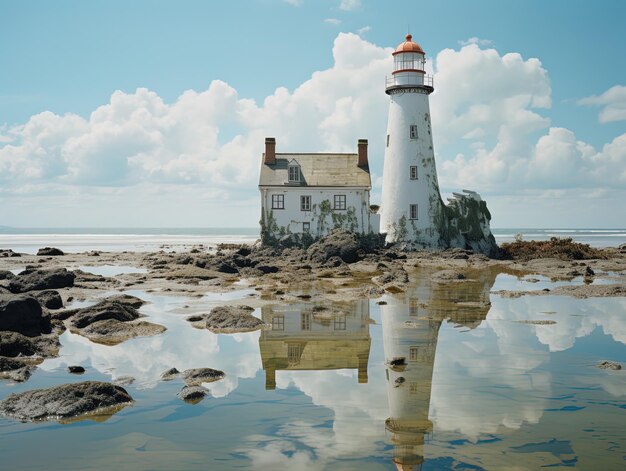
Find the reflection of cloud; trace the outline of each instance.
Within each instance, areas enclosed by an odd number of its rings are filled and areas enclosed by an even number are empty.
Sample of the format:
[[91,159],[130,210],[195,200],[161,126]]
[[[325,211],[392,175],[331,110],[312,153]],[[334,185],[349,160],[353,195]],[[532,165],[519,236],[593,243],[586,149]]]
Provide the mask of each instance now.
[[227,373],[225,378],[209,385],[212,395],[216,397],[226,396],[237,387],[239,378],[253,378],[261,366],[258,354],[258,333],[240,334],[232,336],[212,334],[208,331],[195,329],[181,316],[166,311],[178,307],[180,303],[191,302],[185,298],[171,298],[151,296],[141,292],[140,297],[154,302],[141,308],[141,312],[148,314],[151,321],[164,325],[169,329],[162,335],[148,338],[136,338],[115,346],[109,346],[93,343],[83,337],[66,332],[60,338],[62,344],[61,357],[45,361],[40,367],[45,370],[59,369],[67,365],[79,364],[93,368],[104,374],[111,375],[113,380],[126,375],[136,378],[138,387],[154,387],[160,379],[161,374],[168,368],[175,367],[181,371],[188,368],[209,367],[223,370]]
[[[493,319],[491,315],[477,328],[462,334],[462,340],[449,324],[444,324],[439,333],[439,345],[446,346],[437,350],[431,397],[430,419],[434,424],[436,430],[458,431],[475,441],[480,435],[500,432],[502,427],[517,429],[524,423],[537,423],[542,415],[551,386],[551,374],[537,369],[548,359],[548,352],[536,340],[526,325],[500,322],[497,318]],[[497,307],[494,302],[493,312]]]

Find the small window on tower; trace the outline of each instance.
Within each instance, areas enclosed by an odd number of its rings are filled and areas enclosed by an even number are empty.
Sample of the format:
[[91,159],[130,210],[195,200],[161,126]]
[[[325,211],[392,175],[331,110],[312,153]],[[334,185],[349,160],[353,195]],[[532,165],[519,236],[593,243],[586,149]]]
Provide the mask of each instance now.
[[418,139],[417,125],[410,125],[410,139]]
[[389,147],[390,140],[390,136],[391,135],[387,134],[386,139],[386,147]]
[[409,219],[413,220],[417,220],[418,218],[418,205],[416,204],[410,204],[410,215]]
[[417,180],[418,178],[418,167],[416,166],[410,166],[410,179],[413,180]]

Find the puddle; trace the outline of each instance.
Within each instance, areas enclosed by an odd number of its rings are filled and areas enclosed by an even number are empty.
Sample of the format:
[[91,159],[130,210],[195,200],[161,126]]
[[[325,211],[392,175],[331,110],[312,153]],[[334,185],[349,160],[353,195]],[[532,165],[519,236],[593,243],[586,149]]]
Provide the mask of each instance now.
[[[550,284],[546,279],[534,284],[505,275],[483,273],[471,282],[430,284],[430,276],[423,276],[403,294],[383,296],[384,306],[365,299],[339,305],[309,301],[267,304],[254,312],[269,325],[264,331],[230,335],[191,328],[182,312],[206,310],[223,302],[245,301],[251,289],[209,294],[200,298],[167,296],[136,290],[124,292],[150,301],[139,310],[150,320],[168,327],[164,334],[148,338],[137,338],[115,346],[98,345],[69,332],[63,333],[61,357],[44,361],[27,383],[15,385],[0,381],[0,395],[78,380],[64,371],[68,364],[80,364],[88,370],[79,379],[110,380],[132,375],[136,382],[125,387],[137,401],[101,424],[89,421],[69,424],[25,424],[0,418],[0,452],[8,469],[78,469],[88,462],[94,469],[113,466],[158,469],[381,469],[506,469],[515,458],[528,469],[573,466],[583,469],[620,469],[624,458],[623,410],[626,406],[626,373],[595,368],[599,360],[626,362],[626,298],[577,299],[560,296],[505,298],[489,294],[496,289],[530,289],[525,285]],[[226,378],[207,385],[211,395],[194,406],[175,398],[183,383],[158,381],[162,372],[172,366],[179,369],[209,367],[224,370]],[[39,453],[27,452],[35,443]]]

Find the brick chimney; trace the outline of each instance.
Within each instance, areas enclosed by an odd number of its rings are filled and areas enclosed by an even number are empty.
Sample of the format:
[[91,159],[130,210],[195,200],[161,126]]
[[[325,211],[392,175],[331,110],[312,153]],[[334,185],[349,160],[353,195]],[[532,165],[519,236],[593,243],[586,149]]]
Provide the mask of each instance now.
[[358,139],[358,167],[368,167],[368,139]]
[[276,163],[275,149],[276,143],[275,138],[271,137],[266,137],[265,142],[264,164],[271,165]]

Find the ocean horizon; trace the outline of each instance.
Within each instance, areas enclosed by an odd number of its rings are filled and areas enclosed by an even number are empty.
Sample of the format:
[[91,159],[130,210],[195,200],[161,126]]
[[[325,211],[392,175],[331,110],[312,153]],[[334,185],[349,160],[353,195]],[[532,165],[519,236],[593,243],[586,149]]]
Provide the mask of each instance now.
[[[74,227],[22,228],[0,226],[0,249],[11,249],[17,252],[34,253],[43,246],[54,246],[68,252],[80,252],[92,250],[109,251],[129,251],[186,250],[191,246],[203,245],[213,247],[223,243],[253,243],[260,238],[258,227],[219,228],[198,227],[194,228],[170,227],[145,228],[135,227],[95,227],[78,228]],[[524,240],[546,240],[552,237],[571,238],[577,242],[588,244],[594,247],[615,247],[626,243],[626,228],[491,228],[498,244],[512,241],[519,235]]]

